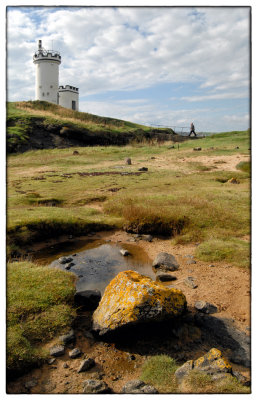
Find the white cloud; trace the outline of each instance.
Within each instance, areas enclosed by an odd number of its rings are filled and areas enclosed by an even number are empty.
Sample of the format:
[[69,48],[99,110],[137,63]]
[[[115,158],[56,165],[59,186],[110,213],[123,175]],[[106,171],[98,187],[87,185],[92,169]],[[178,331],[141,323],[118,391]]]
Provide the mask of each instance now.
[[247,92],[240,92],[236,93],[230,92],[227,92],[223,93],[219,93],[204,95],[198,96],[194,96],[182,97],[181,100],[192,102],[195,102],[209,100],[213,100],[232,99],[236,99],[247,98],[249,97],[249,93]]
[[[62,63],[60,67],[60,84],[69,84],[79,87],[81,97],[110,91],[135,90],[149,88],[160,83],[171,83],[186,82],[193,83],[205,92],[190,97],[183,93],[183,100],[193,102],[197,99],[229,99],[229,92],[238,98],[243,98],[249,86],[249,8],[235,7],[229,8],[223,7],[200,8],[184,7],[92,7],[68,8],[62,7],[52,8],[30,8],[30,12],[24,12],[24,8],[13,8],[9,7],[7,30],[8,36],[8,100],[26,99],[33,97],[34,89],[34,66],[32,62],[33,53],[37,47],[37,40],[42,38],[44,47],[51,48],[53,40],[55,50],[60,50],[62,57]],[[159,111],[152,106],[151,111],[158,121]],[[136,112],[137,118],[143,114]]]

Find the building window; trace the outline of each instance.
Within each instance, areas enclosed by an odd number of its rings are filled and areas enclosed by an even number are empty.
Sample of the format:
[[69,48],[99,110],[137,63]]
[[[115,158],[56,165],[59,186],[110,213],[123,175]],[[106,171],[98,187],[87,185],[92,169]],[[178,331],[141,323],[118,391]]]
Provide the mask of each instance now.
[[76,110],[76,101],[72,100],[72,110]]
[[49,92],[47,92],[47,96],[49,96]]
[[42,96],[45,96],[45,93],[43,91]]
[[53,88],[53,85],[50,85],[50,88]]

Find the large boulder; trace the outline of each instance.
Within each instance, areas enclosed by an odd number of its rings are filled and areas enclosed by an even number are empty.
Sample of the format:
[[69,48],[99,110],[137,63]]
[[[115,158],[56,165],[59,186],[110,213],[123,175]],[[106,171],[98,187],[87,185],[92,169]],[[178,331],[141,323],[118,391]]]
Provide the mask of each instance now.
[[161,284],[153,280],[134,271],[123,271],[118,274],[110,283],[107,287],[97,309],[95,311],[93,315],[93,330],[100,335],[109,334],[122,328],[126,328],[143,323],[154,322],[160,322],[165,320],[169,320],[182,314],[186,308],[186,299],[181,290],[168,288]]

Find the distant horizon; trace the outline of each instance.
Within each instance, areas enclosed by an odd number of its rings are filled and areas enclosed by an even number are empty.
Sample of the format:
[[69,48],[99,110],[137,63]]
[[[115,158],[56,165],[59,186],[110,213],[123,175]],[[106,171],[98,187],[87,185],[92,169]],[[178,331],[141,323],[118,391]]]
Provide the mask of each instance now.
[[73,7],[65,6],[7,6],[7,101],[24,101],[34,99],[35,69],[32,58],[40,38],[45,49],[52,48],[60,52],[62,57],[59,85],[68,84],[79,88],[80,98],[79,111],[125,120],[144,125],[189,126],[193,121],[197,131],[208,132],[242,131],[250,128],[250,24],[251,8],[246,6],[214,7],[150,7],[124,6],[120,7],[86,6]]

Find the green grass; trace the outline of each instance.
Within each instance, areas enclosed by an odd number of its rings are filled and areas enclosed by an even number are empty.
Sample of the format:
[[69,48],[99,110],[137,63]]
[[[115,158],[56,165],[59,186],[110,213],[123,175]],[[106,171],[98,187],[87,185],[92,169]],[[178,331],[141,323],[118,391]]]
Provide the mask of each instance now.
[[142,371],[140,379],[146,383],[152,385],[161,393],[177,393],[178,390],[175,376],[174,374],[178,366],[177,365],[175,360],[170,357],[166,355],[156,355],[158,356],[153,356],[148,359],[144,364],[142,368]]
[[187,391],[188,393],[211,394],[250,394],[250,388],[240,384],[236,378],[229,374],[225,379],[218,380],[216,381],[212,379],[212,376],[208,375],[204,372],[192,371],[186,379],[186,383],[188,387]]
[[221,394],[245,394],[250,393],[250,388],[244,386],[238,382],[238,380],[229,374],[225,379],[214,381],[211,376],[203,372],[191,371],[187,377],[183,380],[182,384],[179,384],[175,376],[175,372],[179,366],[174,359],[166,355],[151,356],[143,365],[140,379],[146,383],[154,386],[158,390],[160,394],[177,393],[175,394],[188,393],[194,394],[198,393],[213,394]]
[[41,267],[29,262],[20,262],[7,264],[7,372],[11,375],[15,373],[23,371],[33,365],[37,365],[45,359],[47,355],[43,350],[42,345],[53,338],[64,329],[69,328],[75,316],[75,311],[73,307],[73,301],[75,290],[75,275],[60,270]]
[[[9,155],[8,160],[8,237],[11,247],[20,246],[35,241],[41,234],[55,236],[61,232],[80,235],[83,231],[96,230],[106,227],[124,227],[130,231],[145,233],[173,235],[173,243],[182,244],[200,242],[204,246],[199,248],[199,257],[212,260],[220,253],[220,260],[235,263],[242,266],[249,264],[248,245],[239,240],[250,232],[250,170],[245,168],[234,171],[218,171],[193,161],[196,152],[192,151],[194,144],[190,142],[181,143],[180,150],[169,150],[169,143],[158,147],[145,145],[118,147],[98,147],[76,148],[79,152],[79,156],[73,156],[71,149],[61,149],[30,151],[23,154]],[[223,150],[225,140],[228,155],[240,152],[247,153],[249,134],[245,132],[218,135],[200,140],[203,154],[212,155]],[[124,175],[124,173],[137,172],[140,166],[149,166],[149,171],[140,175]],[[115,175],[84,176],[80,174],[96,172],[105,173],[114,172]],[[228,251],[217,251],[217,242],[223,242]],[[167,160],[164,168],[158,168],[159,158]],[[125,166],[125,157],[132,157],[132,166]],[[233,177],[241,183],[235,186],[228,181]],[[94,201],[102,205],[102,211],[94,207]],[[189,158],[187,162],[181,163],[184,157]],[[240,146],[236,146],[236,139],[240,141]],[[217,147],[220,140],[223,146]],[[224,153],[222,159],[226,160]],[[154,156],[156,160],[150,160]]]
[[241,163],[237,164],[236,168],[240,170],[249,174],[250,174],[251,170],[251,164],[248,160],[248,162],[242,162],[244,161],[240,162]]
[[[214,239],[205,242],[199,245],[196,250],[196,257],[201,260],[210,262],[221,261],[225,261],[234,265],[244,267],[249,267],[250,263],[250,243],[237,239],[230,239],[220,240]],[[237,257],[240,253],[240,259]]]

